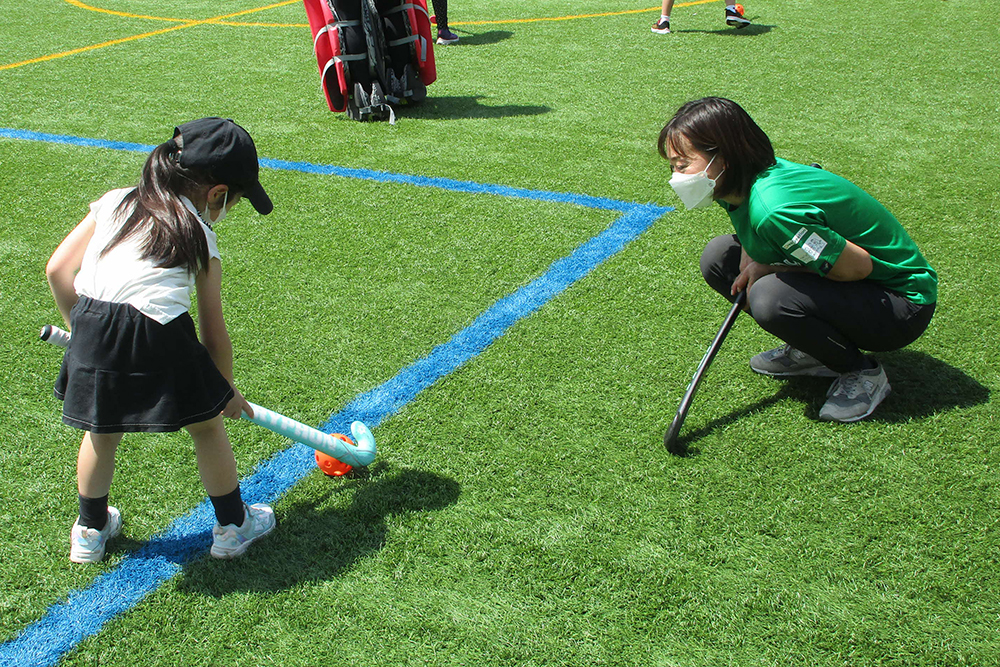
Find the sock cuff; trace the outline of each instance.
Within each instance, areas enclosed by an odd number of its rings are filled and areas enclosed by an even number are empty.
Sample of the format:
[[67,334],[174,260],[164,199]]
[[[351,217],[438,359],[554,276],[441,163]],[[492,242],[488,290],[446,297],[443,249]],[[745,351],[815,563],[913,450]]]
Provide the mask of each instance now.
[[78,495],[79,501],[79,525],[97,530],[102,530],[107,525],[108,517],[108,495],[97,498],[89,498],[82,495]]
[[223,526],[233,524],[241,526],[245,518],[244,506],[239,485],[230,493],[220,496],[209,496],[213,506],[218,523]]

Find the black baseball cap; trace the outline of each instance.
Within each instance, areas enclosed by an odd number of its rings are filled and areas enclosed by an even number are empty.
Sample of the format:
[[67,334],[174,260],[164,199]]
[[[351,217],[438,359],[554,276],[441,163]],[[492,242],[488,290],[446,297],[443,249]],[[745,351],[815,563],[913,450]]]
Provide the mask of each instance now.
[[179,164],[184,167],[206,172],[223,184],[239,189],[260,214],[267,215],[273,210],[273,204],[260,183],[258,158],[254,142],[246,130],[231,120],[217,117],[210,117],[192,121],[176,127],[173,139],[179,150]]

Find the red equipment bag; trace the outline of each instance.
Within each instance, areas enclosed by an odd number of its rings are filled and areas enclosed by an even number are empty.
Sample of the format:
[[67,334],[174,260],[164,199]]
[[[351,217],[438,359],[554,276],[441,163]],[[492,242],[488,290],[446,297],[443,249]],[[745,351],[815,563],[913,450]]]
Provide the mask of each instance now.
[[425,0],[303,0],[313,37],[314,50],[321,75],[322,87],[330,109],[337,112],[345,112],[355,120],[384,119],[395,122],[395,115],[389,102],[400,104],[420,103],[426,96],[426,86],[436,80],[430,19]]

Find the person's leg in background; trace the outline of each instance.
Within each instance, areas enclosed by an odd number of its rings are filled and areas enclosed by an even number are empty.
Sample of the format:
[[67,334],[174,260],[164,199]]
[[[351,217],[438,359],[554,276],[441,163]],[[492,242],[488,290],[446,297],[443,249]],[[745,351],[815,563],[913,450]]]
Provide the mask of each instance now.
[[459,37],[450,30],[448,25],[447,8],[447,0],[432,0],[433,9],[434,9],[437,28],[437,38],[436,43],[439,45],[449,45],[459,42]]

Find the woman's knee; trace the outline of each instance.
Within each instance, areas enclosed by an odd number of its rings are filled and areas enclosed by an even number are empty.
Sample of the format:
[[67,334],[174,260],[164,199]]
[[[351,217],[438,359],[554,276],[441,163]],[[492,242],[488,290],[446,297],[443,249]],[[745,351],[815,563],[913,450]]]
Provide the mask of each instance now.
[[734,235],[722,235],[714,238],[708,243],[702,253],[700,260],[700,269],[705,281],[717,291],[728,295],[729,289],[739,272],[739,264],[741,253],[741,247]]
[[792,292],[777,274],[770,274],[757,280],[747,293],[747,305],[755,321],[766,329],[770,330],[772,325],[788,317],[793,309],[789,308],[792,302]]

